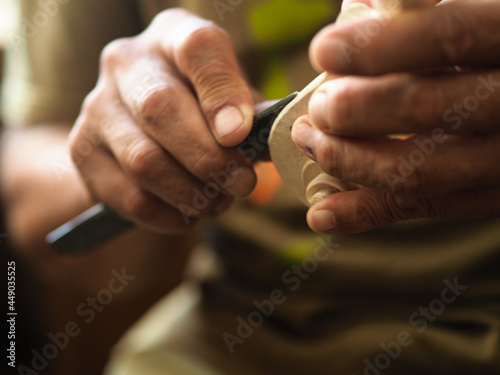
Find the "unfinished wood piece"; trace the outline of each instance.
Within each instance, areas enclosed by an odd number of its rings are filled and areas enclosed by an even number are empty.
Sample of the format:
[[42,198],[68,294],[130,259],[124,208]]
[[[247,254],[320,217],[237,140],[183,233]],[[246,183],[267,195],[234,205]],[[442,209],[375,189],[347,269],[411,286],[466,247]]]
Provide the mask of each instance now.
[[[285,185],[305,204],[309,206],[309,203],[306,197],[306,185],[311,181],[304,181],[302,173],[303,167],[310,159],[305,156],[291,139],[291,128],[295,120],[308,112],[308,103],[312,94],[318,86],[326,80],[327,75],[324,73],[318,77],[296,96],[294,100],[282,111],[275,121],[271,130],[268,142],[271,158]],[[317,176],[311,175],[312,179]]]
[[[308,113],[308,106],[311,95],[321,84],[327,80],[327,74],[323,73],[314,80],[305,88],[297,96],[280,114],[275,121],[272,127],[268,143],[272,160],[283,181],[305,205],[310,206],[334,193],[360,188],[358,186],[329,175],[322,171],[318,164],[306,157],[291,139],[291,127],[297,118]],[[344,10],[340,15],[337,22],[360,17],[374,15],[377,11],[363,4],[355,3]]]
[[318,86],[325,82],[327,77],[325,72],[314,80],[303,90],[296,97],[280,114],[275,121],[272,128],[269,139],[269,147],[272,161],[284,182],[292,191],[305,205],[310,206],[323,198],[336,192],[355,189],[357,186],[328,175],[322,171],[319,165],[305,156],[292,140],[291,135],[291,129],[293,124],[298,117],[307,114],[309,99]]

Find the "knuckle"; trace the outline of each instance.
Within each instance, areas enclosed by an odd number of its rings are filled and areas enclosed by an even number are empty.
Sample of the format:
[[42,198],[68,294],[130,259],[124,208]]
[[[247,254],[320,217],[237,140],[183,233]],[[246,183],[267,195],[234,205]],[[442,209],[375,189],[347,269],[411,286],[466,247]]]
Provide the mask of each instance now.
[[190,61],[202,59],[207,49],[218,51],[230,44],[231,44],[231,38],[227,32],[212,22],[206,21],[203,26],[200,27],[191,32],[183,41],[178,50],[180,63],[189,63]]
[[[383,171],[385,178],[380,180],[380,184],[375,184],[373,185],[382,190],[387,190],[387,183],[389,185],[391,192],[395,194],[412,195],[417,195],[425,193],[429,190],[429,179],[424,169],[425,161],[420,165],[416,165],[411,158],[411,152],[409,157],[404,157],[402,153],[396,158],[386,158],[380,161],[376,166],[376,170]],[[387,179],[389,175],[391,179]],[[420,159],[418,161],[420,164]]]
[[172,16],[173,17],[180,12],[180,9],[176,8],[172,8],[174,9],[170,9],[164,10],[157,14],[153,19],[151,23],[152,26],[156,26],[156,24],[162,25],[168,24],[168,22],[172,20]]
[[394,196],[387,194],[385,201],[388,215],[391,217],[392,221],[397,221],[424,218],[438,218],[438,208],[428,199],[424,197],[407,196],[403,195]]
[[77,119],[68,139],[68,143],[70,155],[75,163],[79,162],[90,155],[94,147],[99,147],[102,143],[104,136],[102,130],[95,126],[99,117],[100,109],[102,106],[102,97],[99,90],[95,89],[90,93],[89,93],[83,102],[81,112]]
[[102,51],[100,57],[100,62],[101,70],[105,71],[105,70],[109,68],[117,65],[124,60],[128,58],[127,57],[133,44],[133,38],[121,38],[113,41],[106,45]]
[[151,23],[150,29],[158,28],[163,29],[172,25],[176,21],[185,17],[191,15],[191,13],[182,8],[177,8],[169,8],[158,13],[154,18]]
[[[415,124],[427,124],[431,121],[441,120],[446,98],[442,83],[438,82],[434,82],[430,79],[424,79],[413,76],[405,80],[405,88],[402,94],[402,105],[398,106],[396,110],[399,111],[401,122],[408,125]],[[409,107],[411,110],[407,111]]]
[[76,135],[70,137],[68,141],[69,145],[69,153],[72,160],[75,165],[79,165],[85,158],[87,155],[82,153],[80,145],[84,141],[81,136],[80,134],[74,134]]
[[470,55],[475,49],[477,42],[475,33],[470,31],[475,29],[474,25],[475,23],[473,15],[456,6],[449,6],[446,10],[441,13],[442,18],[441,22],[432,25],[435,30],[434,35],[440,48],[441,57],[443,62],[452,63],[457,63],[462,58]]
[[389,194],[384,194],[384,202],[385,212],[387,217],[390,222],[395,222],[404,220],[409,219],[415,219],[419,217],[411,202],[414,198],[409,198],[402,195],[396,197],[396,196]]
[[93,114],[95,110],[99,105],[100,100],[100,96],[98,90],[94,89],[86,96],[82,104],[81,112],[84,116],[87,115]]
[[[232,43],[229,34],[217,26],[210,23],[196,30],[189,35],[178,48],[177,53],[178,66],[186,74],[197,89],[206,90],[198,93],[202,97],[206,95],[208,89],[212,95],[217,91],[224,90],[232,84],[237,78],[238,67],[234,56]],[[208,49],[211,53],[206,53]]]
[[158,174],[159,168],[163,161],[163,151],[157,146],[145,140],[133,142],[128,148],[127,153],[127,164],[129,172],[135,177],[142,180],[148,180],[154,178]]
[[355,218],[359,218],[359,222],[366,223],[368,227],[378,227],[387,224],[396,220],[393,216],[387,214],[385,198],[383,196],[382,200],[377,196],[371,196],[371,195],[362,201],[362,204],[357,207],[357,211],[354,216]]
[[[75,165],[78,166],[91,155],[95,147],[99,147],[100,143],[100,137],[96,138],[95,137],[96,134],[85,131],[83,126],[77,124],[74,131],[68,139],[69,153],[70,156]],[[89,139],[89,135],[95,138],[94,140]]]
[[148,125],[155,125],[159,120],[167,115],[172,116],[176,112],[176,108],[178,108],[177,97],[175,88],[171,85],[165,83],[162,85],[157,85],[151,88],[136,98],[136,107],[137,115],[142,123]]
[[106,106],[102,104],[108,101],[104,90],[102,86],[98,84],[85,98],[82,104],[79,116],[75,122],[75,127],[81,129],[85,129],[89,127],[93,127],[97,123],[99,118],[103,116],[103,114],[106,110]]

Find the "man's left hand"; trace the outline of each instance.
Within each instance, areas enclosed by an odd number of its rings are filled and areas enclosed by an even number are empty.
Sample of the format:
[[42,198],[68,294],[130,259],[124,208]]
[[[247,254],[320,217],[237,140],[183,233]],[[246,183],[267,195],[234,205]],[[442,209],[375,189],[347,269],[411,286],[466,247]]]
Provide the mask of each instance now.
[[[329,174],[365,186],[359,190],[333,194],[310,208],[307,221],[313,230],[324,233],[352,233],[361,232],[402,220],[421,218],[488,218],[500,216],[500,123],[500,34],[496,31],[500,22],[500,2],[490,1],[466,0],[442,2],[439,6],[406,12],[388,17],[370,17],[328,26],[314,38],[310,52],[312,63],[320,70],[324,70],[337,77],[321,85],[310,100],[309,115],[296,120],[291,133],[296,144]],[[406,137],[388,137],[402,134]]]

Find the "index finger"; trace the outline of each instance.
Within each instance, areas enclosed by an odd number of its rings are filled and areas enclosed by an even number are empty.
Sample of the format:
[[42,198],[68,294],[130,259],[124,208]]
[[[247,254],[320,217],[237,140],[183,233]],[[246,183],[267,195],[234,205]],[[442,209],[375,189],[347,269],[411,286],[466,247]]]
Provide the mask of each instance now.
[[377,17],[366,18],[328,26],[313,39],[310,50],[311,61],[319,69],[338,74],[380,75],[390,72],[423,68],[462,65],[492,66],[500,63],[500,34],[492,31],[496,29],[500,21],[500,2],[474,1],[447,2],[435,7],[406,11],[399,14],[382,13]]

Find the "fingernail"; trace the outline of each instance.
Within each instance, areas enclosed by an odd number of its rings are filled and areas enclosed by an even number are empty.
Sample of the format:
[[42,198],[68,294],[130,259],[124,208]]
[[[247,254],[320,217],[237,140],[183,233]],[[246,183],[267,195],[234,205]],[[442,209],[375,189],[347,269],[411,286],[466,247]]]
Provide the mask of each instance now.
[[297,147],[301,149],[303,153],[310,158],[314,160],[314,154],[311,146],[313,142],[313,133],[314,131],[311,125],[302,117],[297,120],[294,124],[292,128],[292,139],[297,146]]
[[351,56],[357,52],[358,53],[358,49],[346,42],[343,38],[331,36],[323,36],[321,35],[314,39],[311,45],[311,57],[313,66],[322,71],[327,71],[334,74],[348,74],[349,66],[352,60]]
[[251,126],[251,122],[250,120],[253,114],[253,112],[247,108],[243,107],[240,109],[234,106],[225,106],[220,110],[216,116],[214,121],[215,131],[218,138],[221,139],[233,133],[242,126],[246,125]]
[[251,192],[255,186],[256,180],[255,172],[251,169],[246,167],[239,167],[231,173],[230,177],[226,186],[225,189],[231,194],[238,197],[243,197],[251,193]]
[[320,232],[326,232],[334,229],[336,225],[335,218],[332,212],[327,210],[319,210],[312,213],[312,219],[313,229]]
[[325,92],[315,92],[312,96],[309,103],[309,113],[316,126],[320,129],[324,131],[328,131],[328,124],[326,120],[326,106],[327,98]]

